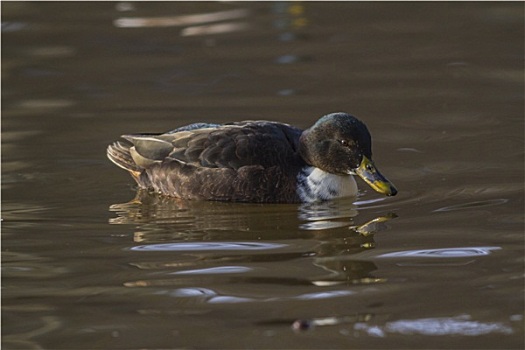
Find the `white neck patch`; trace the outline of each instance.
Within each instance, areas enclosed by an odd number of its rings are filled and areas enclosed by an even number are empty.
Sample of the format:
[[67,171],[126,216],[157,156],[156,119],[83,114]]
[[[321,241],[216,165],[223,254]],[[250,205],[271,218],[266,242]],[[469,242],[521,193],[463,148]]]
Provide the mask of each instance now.
[[297,194],[302,202],[310,202],[321,201],[345,197],[356,196],[358,191],[357,185],[352,175],[337,175],[328,173],[316,167],[307,166],[303,168],[297,177]]

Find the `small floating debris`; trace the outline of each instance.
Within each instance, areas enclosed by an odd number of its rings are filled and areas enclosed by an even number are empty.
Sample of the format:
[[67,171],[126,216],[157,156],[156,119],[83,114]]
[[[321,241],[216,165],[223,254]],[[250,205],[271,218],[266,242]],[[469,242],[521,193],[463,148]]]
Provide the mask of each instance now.
[[298,332],[311,330],[318,326],[331,326],[335,325],[370,321],[373,317],[373,315],[368,313],[366,314],[359,314],[352,316],[333,317],[329,317],[309,319],[298,319],[293,322],[291,327],[293,330]]
[[314,323],[312,321],[308,320],[295,320],[292,325],[292,329],[295,331],[303,331],[308,330],[314,327]]

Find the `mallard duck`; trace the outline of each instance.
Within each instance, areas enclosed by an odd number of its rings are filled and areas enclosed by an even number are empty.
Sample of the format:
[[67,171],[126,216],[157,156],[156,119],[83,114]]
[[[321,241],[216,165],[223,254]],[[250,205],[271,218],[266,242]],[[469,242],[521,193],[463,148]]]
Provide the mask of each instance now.
[[322,117],[311,127],[305,130],[283,123],[267,121],[247,121],[224,124],[197,123],[181,127],[163,134],[138,134],[121,136],[129,142],[116,141],[107,148],[107,155],[112,162],[129,172],[141,188],[153,190],[163,195],[185,199],[272,203],[291,203],[323,201],[343,197],[356,196],[358,191],[353,175],[357,175],[376,191],[389,196],[395,196],[398,190],[378,170],[372,161],[371,136],[365,124],[347,113],[332,113]]

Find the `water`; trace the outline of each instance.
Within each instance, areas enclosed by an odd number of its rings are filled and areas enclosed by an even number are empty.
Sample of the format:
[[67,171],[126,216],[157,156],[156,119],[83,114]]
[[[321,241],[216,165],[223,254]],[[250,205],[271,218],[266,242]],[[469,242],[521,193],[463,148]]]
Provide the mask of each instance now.
[[[48,3],[2,2],[2,344],[4,349],[265,348],[524,348],[523,299],[524,166],[523,3],[229,3],[127,3]],[[105,159],[105,147],[120,135],[137,132],[163,132],[188,123],[270,119],[307,127],[325,113],[345,110],[365,121],[373,134],[375,163],[400,191],[395,198],[380,197],[359,180],[359,198],[311,205],[261,205],[168,200],[135,191],[131,177]]]

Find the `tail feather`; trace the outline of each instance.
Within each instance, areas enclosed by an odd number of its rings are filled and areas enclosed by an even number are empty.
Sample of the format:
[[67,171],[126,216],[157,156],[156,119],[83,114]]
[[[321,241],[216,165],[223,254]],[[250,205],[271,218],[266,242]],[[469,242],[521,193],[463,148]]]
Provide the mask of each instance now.
[[131,145],[120,141],[117,141],[107,147],[107,157],[115,164],[131,173],[132,176],[137,179],[139,177],[142,170],[134,161],[131,156],[130,151]]

